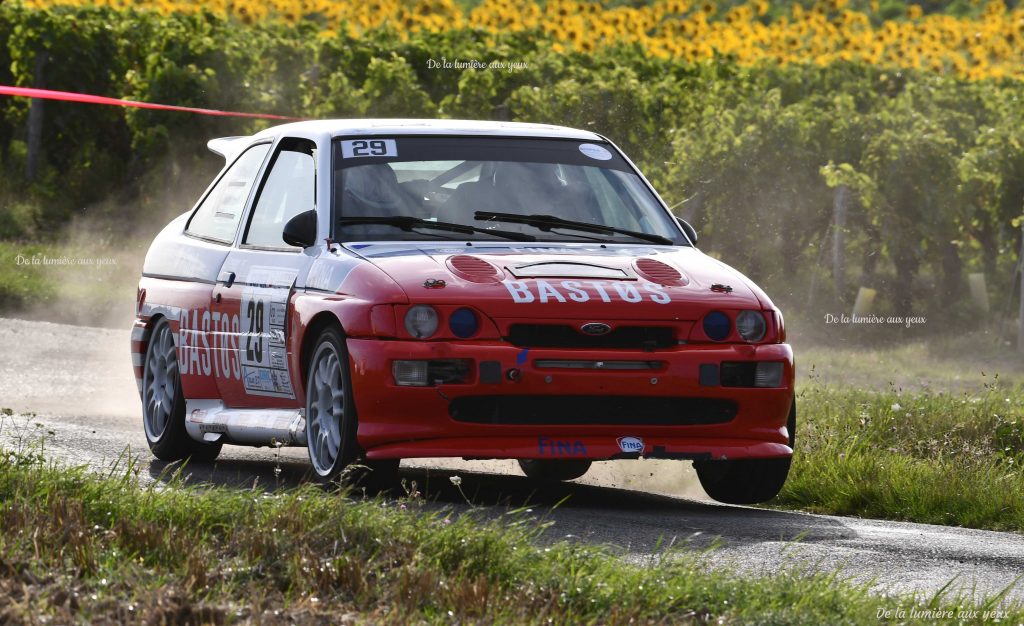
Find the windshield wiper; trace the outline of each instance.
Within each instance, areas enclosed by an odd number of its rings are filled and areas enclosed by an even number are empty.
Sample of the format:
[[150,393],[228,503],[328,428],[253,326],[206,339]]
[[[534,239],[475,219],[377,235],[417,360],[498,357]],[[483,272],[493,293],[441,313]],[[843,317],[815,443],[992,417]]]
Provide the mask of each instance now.
[[536,241],[536,237],[525,233],[495,229],[490,229],[468,225],[434,221],[410,216],[380,216],[378,217],[359,217],[339,218],[336,222],[340,225],[372,225],[379,224],[393,226],[409,232],[423,228],[429,228],[464,234],[487,234],[512,240],[525,241]]
[[662,245],[673,245],[673,241],[663,236],[609,226],[564,219],[553,215],[538,214],[528,215],[483,211],[478,211],[474,213],[475,220],[493,220],[530,225],[548,233],[553,229],[568,229],[601,234],[618,234]]

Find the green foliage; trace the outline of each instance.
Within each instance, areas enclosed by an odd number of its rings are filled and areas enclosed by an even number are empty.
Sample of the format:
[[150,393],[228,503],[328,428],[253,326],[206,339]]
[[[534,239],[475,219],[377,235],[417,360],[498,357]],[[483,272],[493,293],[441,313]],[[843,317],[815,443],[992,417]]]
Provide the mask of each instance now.
[[[1024,215],[1024,115],[1020,107],[1024,84],[1007,81],[965,82],[954,77],[844,63],[830,65],[741,68],[725,57],[695,64],[646,57],[638,47],[620,46],[589,54],[552,52],[540,32],[495,35],[471,29],[419,34],[404,41],[386,29],[355,38],[344,33],[325,39],[315,24],[245,26],[204,13],[188,16],[87,8],[39,11],[1,4],[0,81],[32,86],[38,54],[50,54],[41,79],[44,87],[219,109],[273,112],[310,117],[449,117],[549,122],[596,130],[617,142],[638,163],[669,204],[701,230],[702,247],[757,279],[781,302],[823,308],[850,303],[858,285],[878,288],[880,309],[969,322],[971,310],[963,298],[966,272],[985,271],[992,292],[1010,293],[1020,240],[1017,218]],[[132,211],[132,220],[108,210],[109,217],[125,225],[166,213],[156,202],[161,187],[177,188],[214,162],[204,148],[209,137],[257,132],[269,122],[154,111],[46,102],[41,170],[35,180],[25,180],[27,99],[8,99],[0,103],[0,198],[5,198],[0,236],[27,237],[54,233],[89,206],[115,193]],[[848,291],[824,302],[815,284],[828,282],[833,197],[839,184],[854,191],[844,238]],[[519,62],[515,70],[438,68],[441,61]]]

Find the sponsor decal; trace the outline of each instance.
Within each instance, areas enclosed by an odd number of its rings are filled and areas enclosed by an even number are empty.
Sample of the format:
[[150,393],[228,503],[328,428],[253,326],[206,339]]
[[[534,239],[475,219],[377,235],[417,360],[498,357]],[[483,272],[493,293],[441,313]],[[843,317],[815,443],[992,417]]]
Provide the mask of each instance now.
[[608,160],[612,159],[612,153],[602,146],[588,143],[589,144],[582,144],[578,147],[581,153],[591,158],[598,160]]
[[239,316],[202,309],[181,311],[179,318],[178,358],[181,375],[210,376],[240,380],[241,374],[238,352],[238,335],[240,328]]
[[337,292],[348,275],[360,262],[346,255],[323,259],[318,259],[313,262],[306,279],[306,288],[311,289],[332,292]]
[[[288,290],[282,287],[294,278],[290,273],[284,274],[273,268],[253,267],[249,277],[250,286],[243,290],[240,305],[241,322],[245,337],[239,353],[243,372],[243,386],[247,394],[263,396],[294,398],[287,363],[285,327]],[[263,286],[272,284],[282,285],[278,287]]]
[[252,284],[243,290],[238,314],[204,309],[184,310],[179,313],[178,357],[181,374],[239,381],[248,395],[294,398],[288,367],[285,330],[288,289],[269,285],[291,285],[290,275],[270,268],[254,268],[248,276]]
[[342,141],[342,155],[344,159],[362,157],[398,157],[396,143],[394,139],[362,139],[358,140],[352,140]]
[[586,456],[587,452],[585,444],[580,440],[566,440],[556,439],[540,436],[538,439],[538,453],[542,456],[552,456],[556,457],[569,456]]
[[639,303],[646,300],[659,304],[668,304],[672,297],[659,285],[652,283],[635,284],[631,282],[586,281],[566,280],[554,283],[544,280],[536,280],[531,284],[524,281],[510,280],[503,280],[502,284],[506,287],[515,304],[527,304],[537,302],[544,304],[552,302],[565,303],[570,302],[585,303],[590,301],[609,303],[613,301],[620,301],[628,303]]
[[645,445],[642,438],[630,436],[617,438],[617,442],[621,451],[625,453],[643,453]]

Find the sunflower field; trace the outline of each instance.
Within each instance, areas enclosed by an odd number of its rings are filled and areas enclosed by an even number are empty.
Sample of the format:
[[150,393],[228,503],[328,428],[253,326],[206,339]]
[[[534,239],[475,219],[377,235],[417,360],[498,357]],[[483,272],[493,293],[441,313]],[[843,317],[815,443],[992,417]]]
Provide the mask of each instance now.
[[939,12],[925,16],[921,4],[907,4],[904,19],[880,19],[880,4],[874,0],[863,11],[848,7],[848,0],[821,0],[806,8],[802,3],[789,3],[789,14],[782,15],[765,0],[718,8],[714,1],[660,0],[643,5],[606,7],[594,0],[549,0],[545,2],[520,2],[516,0],[486,0],[470,9],[451,0],[371,0],[354,4],[329,0],[111,0],[25,0],[25,6],[42,10],[54,6],[92,6],[152,11],[162,15],[192,14],[204,11],[245,24],[276,22],[292,25],[307,21],[318,24],[324,37],[341,32],[356,38],[376,29],[389,28],[405,41],[425,32],[440,33],[453,29],[476,28],[491,34],[534,31],[551,42],[552,50],[587,52],[622,44],[638,46],[656,58],[695,61],[724,55],[745,66],[763,62],[828,64],[841,60],[945,72],[972,79],[1024,75],[1020,43],[1024,33],[1024,9],[1008,10],[1003,0],[991,0],[976,16],[956,17]]
[[[997,308],[1009,307],[1019,258],[1024,187],[1024,10],[996,1],[907,4],[895,0],[802,2],[656,2],[381,0],[345,4],[326,0],[99,0],[9,0],[0,4],[0,84],[50,88],[170,104],[309,117],[443,117],[548,122],[595,130],[611,138],[637,162],[677,213],[692,221],[702,235],[701,246],[762,283],[784,305],[849,306],[859,286],[876,287],[882,310],[969,321],[980,318],[964,297],[968,273],[985,272]],[[210,137],[254,132],[269,122],[47,101],[37,155],[29,154],[29,100],[0,99],[0,239],[46,239],[83,214],[108,218],[114,226],[187,209],[220,164],[204,150]],[[834,218],[840,201],[849,205],[840,224]],[[833,264],[838,231],[843,264]],[[179,191],[171,203],[166,189]]]

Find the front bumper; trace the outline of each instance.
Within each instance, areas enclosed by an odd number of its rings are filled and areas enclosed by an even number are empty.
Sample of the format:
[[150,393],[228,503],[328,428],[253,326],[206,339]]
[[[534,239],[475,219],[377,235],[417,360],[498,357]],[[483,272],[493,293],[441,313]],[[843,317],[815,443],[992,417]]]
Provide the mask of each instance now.
[[[500,342],[433,342],[348,339],[352,380],[359,421],[358,440],[370,459],[432,457],[499,458],[584,458],[594,460],[635,457],[697,459],[777,458],[792,456],[786,424],[794,396],[794,360],[789,344],[743,345],[687,345],[651,352],[626,350],[524,349]],[[488,423],[461,415],[457,421],[452,415],[453,401],[489,397],[537,400],[549,397],[571,407],[573,398],[579,397],[581,406],[594,407],[595,398],[605,397],[618,406],[666,401],[729,404],[731,418],[716,424],[684,419],[679,423],[650,423],[624,409],[621,419],[609,419],[606,410],[599,423],[588,423],[585,413],[572,415],[571,423]],[[502,376],[494,383],[493,377],[471,376],[469,383],[421,387],[396,386],[392,376],[393,360],[469,359],[477,370],[482,362],[499,363]],[[783,362],[782,385],[774,388],[726,387],[701,381],[700,367],[723,362]],[[551,360],[592,361],[658,361],[662,365],[655,371],[542,368],[537,363]],[[512,368],[520,372],[516,381],[505,376]]]

